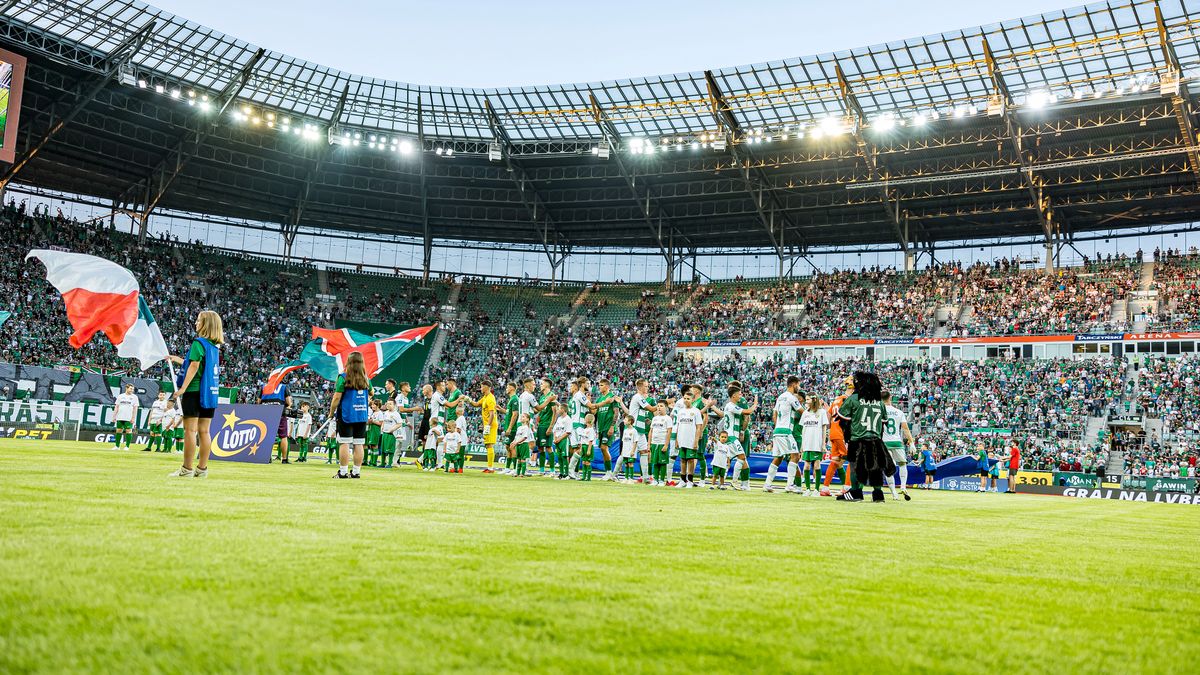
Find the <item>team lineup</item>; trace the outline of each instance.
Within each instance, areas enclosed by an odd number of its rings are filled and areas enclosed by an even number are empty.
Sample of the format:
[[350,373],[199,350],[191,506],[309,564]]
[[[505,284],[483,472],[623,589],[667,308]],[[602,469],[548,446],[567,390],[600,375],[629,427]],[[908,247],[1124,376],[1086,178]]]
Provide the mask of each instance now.
[[[534,475],[565,480],[591,481],[596,459],[604,465],[600,480],[686,488],[750,490],[749,420],[759,409],[758,400],[748,400],[739,381],[726,384],[724,404],[706,395],[703,386],[689,383],[660,399],[652,395],[645,379],[635,381],[636,392],[627,400],[614,392],[611,382],[580,377],[569,381],[567,395],[561,400],[550,377],[505,383],[502,419],[491,381],[480,381],[478,398],[471,398],[451,379],[422,386],[422,405],[414,405],[410,383],[388,380],[381,398],[370,398],[365,389],[348,387],[345,375],[338,378],[330,417],[337,420],[337,434],[326,440],[331,458],[334,443],[345,460],[335,477],[359,477],[362,464],[392,468],[409,453],[417,453],[423,471],[463,472],[471,428],[468,410],[478,409],[478,427],[488,466],[482,472],[524,477]],[[773,493],[781,466],[785,473],[784,491],[810,496],[828,496],[835,476],[847,487],[838,498],[852,501],[863,498],[862,485],[871,486],[874,500],[881,501],[885,481],[895,497],[907,499],[907,466],[914,443],[904,412],[895,407],[873,373],[859,372],[845,379],[845,391],[826,406],[817,395],[800,392],[800,378],[789,376],[770,413],[773,427],[764,491]],[[307,456],[307,433],[313,426],[306,404],[289,435],[302,440],[301,461]],[[893,478],[899,468],[899,493]],[[820,467],[827,456],[830,461],[824,472]]]

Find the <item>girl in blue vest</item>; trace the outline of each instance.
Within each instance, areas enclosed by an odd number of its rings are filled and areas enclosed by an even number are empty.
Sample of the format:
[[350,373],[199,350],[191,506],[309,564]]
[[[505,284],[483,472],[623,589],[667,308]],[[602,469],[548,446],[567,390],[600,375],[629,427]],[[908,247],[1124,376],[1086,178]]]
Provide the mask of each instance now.
[[223,324],[221,317],[215,312],[205,310],[198,315],[195,326],[197,336],[192,342],[176,381],[176,390],[171,399],[181,405],[184,433],[184,453],[183,466],[170,476],[205,478],[211,450],[210,424],[218,404],[220,356],[218,346],[224,343]]
[[[334,478],[359,478],[363,461],[367,422],[369,417],[369,382],[365,370],[364,359],[360,353],[354,352],[348,357],[345,372],[339,375],[335,384],[335,391],[331,400],[329,414],[336,422],[336,434],[339,445],[339,470]],[[351,457],[351,446],[353,446],[353,467],[348,467]]]

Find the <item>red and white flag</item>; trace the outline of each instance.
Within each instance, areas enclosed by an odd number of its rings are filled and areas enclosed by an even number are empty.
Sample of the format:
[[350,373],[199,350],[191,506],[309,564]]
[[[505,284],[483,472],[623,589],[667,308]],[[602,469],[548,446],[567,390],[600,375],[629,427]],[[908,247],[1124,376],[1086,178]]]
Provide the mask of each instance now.
[[46,267],[48,281],[62,294],[69,321],[75,330],[68,342],[78,350],[98,332],[103,332],[117,349],[119,357],[138,359],[143,371],[169,355],[160,330],[141,295],[137,280],[129,270],[106,259],[84,254],[34,248],[26,257],[39,259]]

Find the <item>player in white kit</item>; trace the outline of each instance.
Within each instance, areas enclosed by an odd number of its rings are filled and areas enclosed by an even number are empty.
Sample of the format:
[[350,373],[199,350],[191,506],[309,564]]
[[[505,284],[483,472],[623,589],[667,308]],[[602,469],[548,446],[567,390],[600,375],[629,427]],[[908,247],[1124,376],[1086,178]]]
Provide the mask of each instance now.
[[[890,392],[884,390],[881,394],[881,401],[885,406],[887,417],[883,426],[882,440],[893,460],[899,469],[900,481],[900,492],[906,502],[912,499],[907,490],[908,464],[905,448],[911,448],[914,442],[907,421],[905,413],[892,405]],[[885,478],[894,500],[898,498],[895,485],[895,477],[888,474]]]

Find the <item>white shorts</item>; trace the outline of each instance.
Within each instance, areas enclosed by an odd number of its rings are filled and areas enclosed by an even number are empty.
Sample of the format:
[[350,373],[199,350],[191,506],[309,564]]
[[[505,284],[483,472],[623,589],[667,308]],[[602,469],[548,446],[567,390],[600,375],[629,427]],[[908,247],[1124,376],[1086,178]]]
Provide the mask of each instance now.
[[797,446],[794,437],[790,436],[776,435],[772,437],[772,456],[777,457],[783,457],[798,453]]
[[649,441],[646,435],[639,433],[637,437],[637,442],[636,449],[638,453],[645,454],[649,452]]
[[892,442],[884,444],[894,462],[899,466],[907,464],[907,459],[905,455],[905,449],[903,443]]

